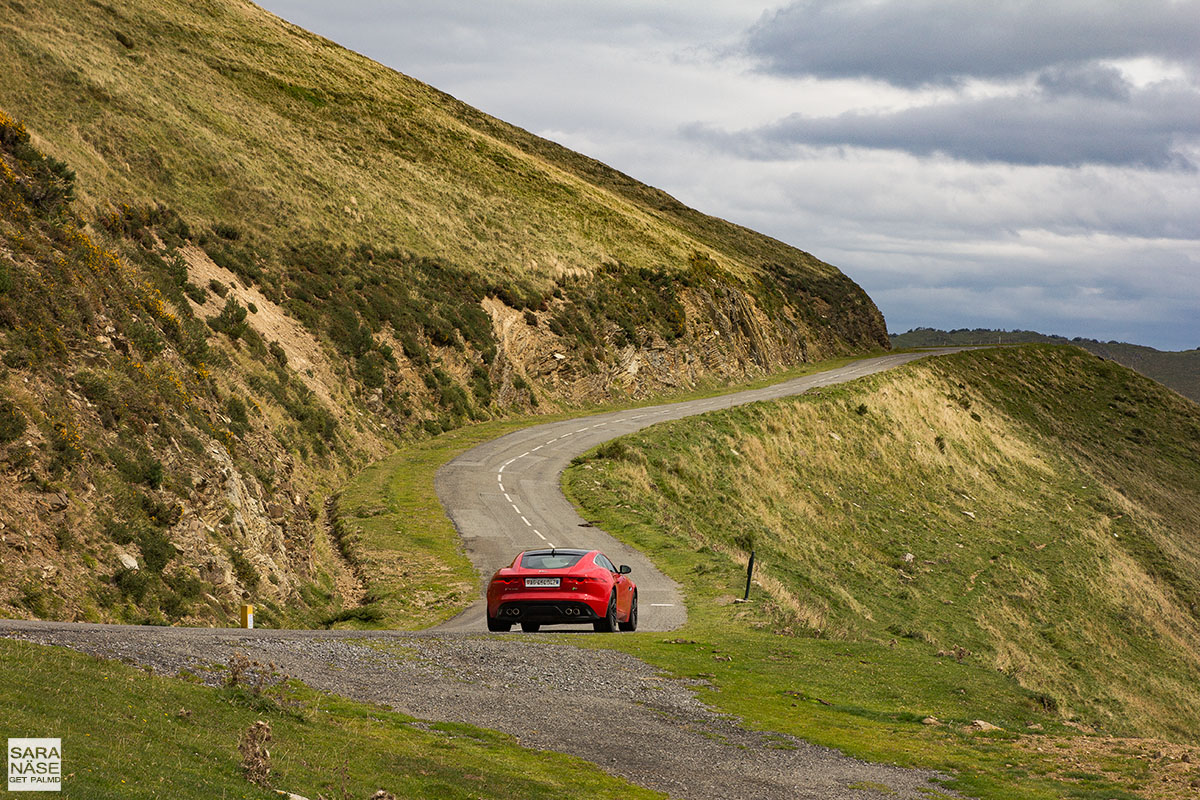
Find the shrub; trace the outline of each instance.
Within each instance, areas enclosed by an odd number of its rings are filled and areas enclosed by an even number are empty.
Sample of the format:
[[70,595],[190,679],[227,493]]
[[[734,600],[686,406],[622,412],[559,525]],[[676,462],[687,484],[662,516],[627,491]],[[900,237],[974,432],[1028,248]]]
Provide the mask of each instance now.
[[142,354],[149,358],[154,358],[162,352],[164,346],[161,338],[153,327],[136,321],[129,325],[128,334],[130,339]]
[[196,304],[203,304],[207,299],[208,293],[204,288],[188,281],[183,288],[184,293]]
[[358,369],[359,377],[365,387],[372,389],[383,387],[385,383],[384,362],[381,356],[375,352],[370,352],[358,360]]
[[224,333],[235,341],[245,334],[248,326],[246,322],[247,310],[233,298],[229,298],[220,314],[207,319],[207,323],[213,330]]
[[27,421],[16,405],[7,399],[0,399],[0,443],[7,443],[13,441],[23,434],[27,427]]
[[253,592],[258,588],[260,581],[259,573],[250,561],[239,551],[230,549],[228,553],[233,571],[238,580],[247,591]]
[[122,569],[113,575],[112,580],[123,596],[131,599],[138,603],[142,602],[153,581],[153,577],[137,569]]
[[235,395],[231,395],[226,402],[224,409],[231,422],[231,426],[234,433],[240,436],[245,434],[249,427],[249,422],[246,403],[239,397]]
[[124,478],[131,483],[138,484],[144,484],[155,490],[161,486],[164,476],[162,464],[149,451],[143,450],[130,456],[114,447],[108,453],[109,459]]
[[235,241],[241,238],[241,233],[239,229],[232,225],[223,223],[217,223],[213,228],[214,233],[221,238],[230,241]]
[[155,529],[146,529],[142,534],[138,543],[141,550],[145,567],[148,571],[161,574],[169,561],[174,558],[178,551],[162,532]]

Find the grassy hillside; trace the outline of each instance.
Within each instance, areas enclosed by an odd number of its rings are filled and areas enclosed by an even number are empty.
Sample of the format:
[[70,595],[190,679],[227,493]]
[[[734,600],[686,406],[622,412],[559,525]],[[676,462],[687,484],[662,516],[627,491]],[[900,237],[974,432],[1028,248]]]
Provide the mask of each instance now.
[[[0,320],[0,614],[101,620],[231,622],[241,601],[253,599],[267,624],[333,625],[369,597],[362,564],[331,522],[337,490],[350,475],[404,443],[468,424],[651,396],[755,376],[826,356],[887,346],[881,316],[863,292],[836,269],[784,244],[697,212],[603,165],[486,116],[433,89],[296,28],[241,0],[96,2],[0,0]],[[453,602],[472,587],[461,555],[453,552],[437,601]]]
[[[1184,797],[1198,774],[1174,768],[1162,741],[1194,743],[1200,725],[1200,408],[1134,372],[1074,348],[1036,346],[944,357],[796,399],[726,411],[663,425],[601,447],[567,471],[567,490],[590,518],[647,552],[686,588],[691,620],[678,639],[628,638],[619,645],[681,674],[712,673],[713,701],[765,727],[792,732],[860,755],[954,770],[970,793],[993,798],[1074,796]],[[757,558],[754,603],[739,607],[747,557],[753,548]],[[990,739],[963,732],[978,717],[1001,727]],[[1159,750],[1158,766],[1147,773],[1139,752]]]
[[[535,309],[548,299],[557,281],[645,269],[677,278],[688,274],[703,291],[715,284],[756,294],[769,313],[781,304],[811,317],[797,321],[815,344],[884,344],[878,313],[862,292],[835,269],[777,241],[684,208],[667,196],[594,162],[480,113],[433,89],[277,19],[243,0],[144,0],[116,5],[56,0],[45,4],[10,3],[0,53],[14,68],[0,91],[0,107],[24,121],[47,151],[78,169],[81,201],[98,216],[119,205],[167,204],[194,227],[233,226],[252,243],[263,273],[246,276],[286,293],[275,248],[291,245],[399,250],[445,261],[511,290],[519,303]],[[815,328],[842,327],[835,337]]]
[[[628,784],[579,759],[521,748],[511,737],[461,724],[419,722],[390,710],[315,692],[295,682],[277,684],[278,676],[267,676],[265,692],[247,679],[216,689],[153,675],[114,661],[104,661],[66,650],[0,639],[0,666],[7,678],[0,687],[5,732],[61,738],[63,751],[63,798],[128,800],[132,798],[278,798],[277,789],[312,798],[370,798],[381,789],[399,798],[612,798],[657,798],[663,795]],[[261,785],[247,780],[238,743],[258,720],[270,725],[268,771]],[[228,666],[215,665],[229,683]]]
[[904,333],[889,336],[893,347],[902,348],[972,344],[989,344],[1046,343],[1071,344],[1135,370],[1171,388],[1196,402],[1200,402],[1200,349],[1177,351],[1162,351],[1145,346],[1113,341],[1104,342],[1079,337],[1072,339],[1030,331],[1001,331],[984,329],[944,331],[927,328],[917,328]]

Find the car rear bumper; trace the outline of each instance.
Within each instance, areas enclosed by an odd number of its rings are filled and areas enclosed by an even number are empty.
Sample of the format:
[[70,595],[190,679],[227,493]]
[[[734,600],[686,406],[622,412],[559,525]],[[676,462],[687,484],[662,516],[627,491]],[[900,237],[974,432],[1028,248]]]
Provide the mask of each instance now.
[[588,603],[577,600],[561,600],[547,598],[534,600],[514,600],[501,603],[494,617],[505,622],[520,623],[553,624],[590,623],[603,618]]

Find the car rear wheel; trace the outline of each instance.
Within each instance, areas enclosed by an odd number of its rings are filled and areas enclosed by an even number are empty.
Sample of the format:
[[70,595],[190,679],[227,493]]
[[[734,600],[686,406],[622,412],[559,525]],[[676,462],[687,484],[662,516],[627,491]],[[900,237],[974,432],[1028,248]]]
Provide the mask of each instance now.
[[487,627],[490,632],[505,632],[509,631],[511,627],[511,623],[505,622],[488,616],[487,619]]
[[527,632],[537,632],[541,627],[540,623],[522,622],[521,625],[522,631]]
[[628,620],[619,624],[621,631],[631,632],[636,630],[638,621],[638,599],[635,591],[631,604]]
[[610,599],[606,615],[604,619],[597,621],[593,623],[594,631],[601,632],[613,632],[618,630],[618,623],[616,603],[616,596],[614,592]]

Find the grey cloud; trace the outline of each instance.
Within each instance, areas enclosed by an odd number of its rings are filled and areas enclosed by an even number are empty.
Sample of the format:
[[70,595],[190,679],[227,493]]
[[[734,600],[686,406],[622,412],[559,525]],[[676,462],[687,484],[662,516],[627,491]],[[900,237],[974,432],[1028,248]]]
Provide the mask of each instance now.
[[901,86],[954,83],[965,77],[1010,78],[1069,63],[1148,56],[1196,65],[1200,48],[1200,4],[1192,0],[1143,0],[1128,2],[995,0],[987,3],[967,3],[960,0],[800,0],[763,16],[749,31],[743,47],[769,73],[830,78],[873,78]]
[[1127,100],[1131,98],[1132,87],[1119,70],[1110,66],[1089,63],[1051,67],[1038,75],[1037,86],[1048,95],[1077,95],[1114,100]]
[[963,100],[884,113],[852,112],[825,119],[792,115],[766,127],[738,133],[726,133],[693,124],[684,132],[752,158],[782,158],[793,152],[796,146],[843,146],[902,151],[921,156],[943,155],[970,162],[1000,162],[1013,164],[1071,166],[1098,164],[1155,168],[1195,169],[1195,165],[1182,152],[1183,145],[1200,140],[1200,92],[1185,86],[1154,86],[1131,93],[1127,102],[1080,93],[1057,95],[1047,93]]

